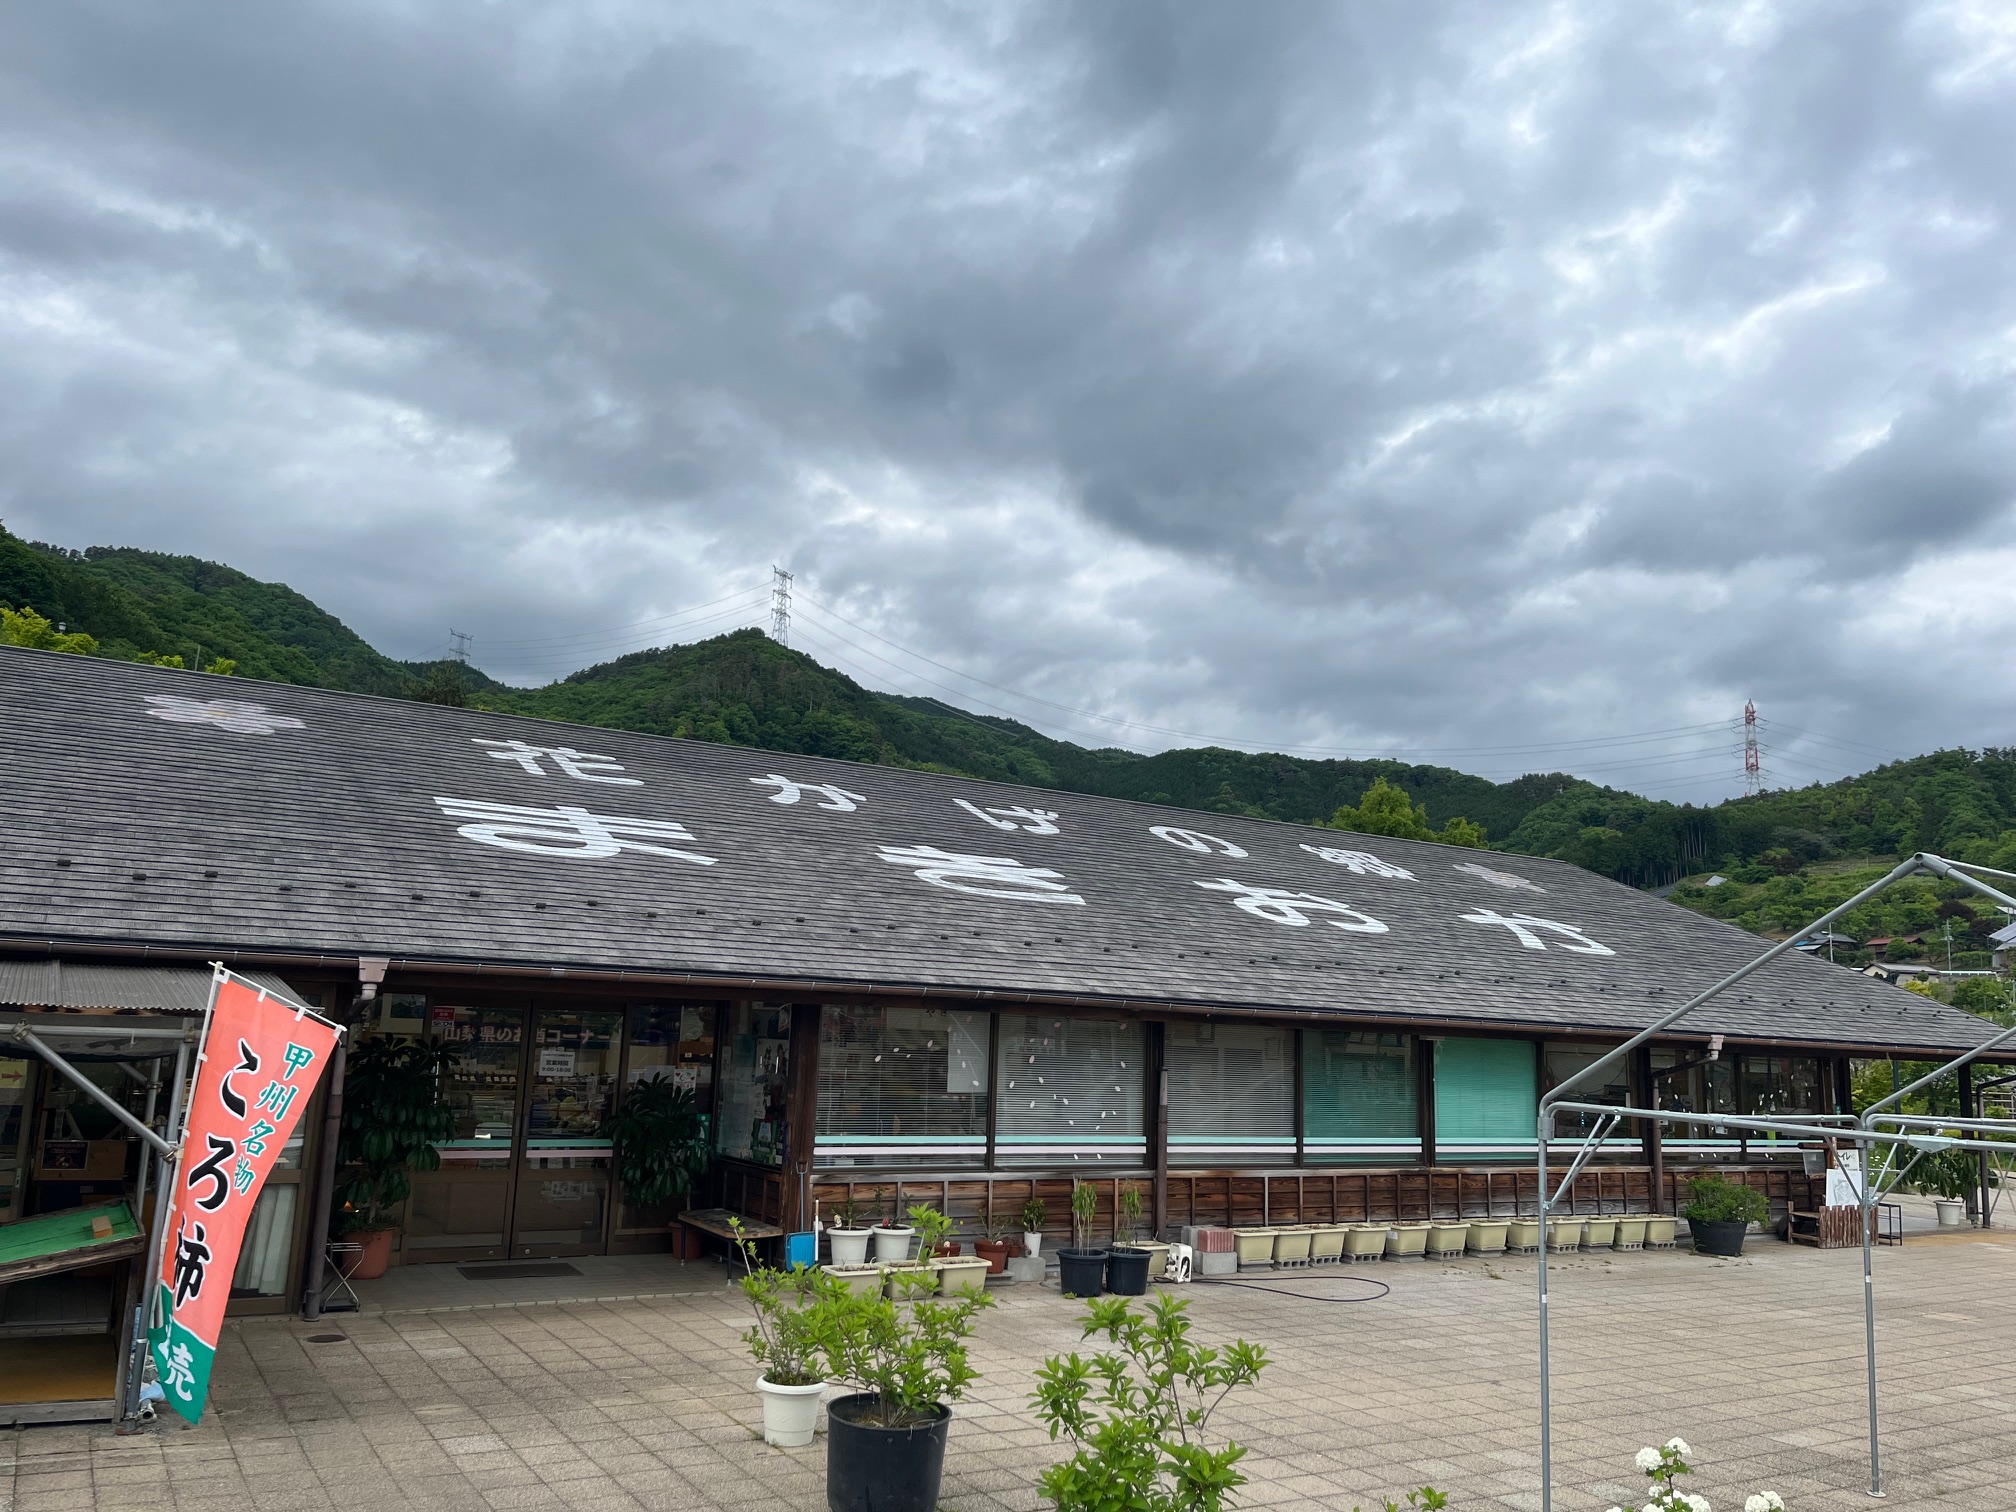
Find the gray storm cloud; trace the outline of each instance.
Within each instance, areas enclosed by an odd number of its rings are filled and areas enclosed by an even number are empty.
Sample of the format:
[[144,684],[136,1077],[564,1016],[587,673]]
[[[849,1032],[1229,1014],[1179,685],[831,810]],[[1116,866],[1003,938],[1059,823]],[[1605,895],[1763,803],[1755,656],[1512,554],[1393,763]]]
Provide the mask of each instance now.
[[[773,560],[799,572],[803,648],[893,691],[969,686],[867,632],[1051,705],[972,686],[972,696],[1065,737],[1155,748],[1190,734],[1295,748],[1422,753],[1495,776],[1557,766],[1669,796],[1719,797],[1738,775],[1716,731],[1605,750],[1567,743],[1722,720],[1754,695],[1782,724],[1850,743],[1779,742],[1780,780],[1837,775],[1873,752],[2016,740],[2006,640],[2016,626],[2009,140],[2016,140],[2016,33],[1999,7],[1883,5],[933,8],[321,6],[179,10],[82,3],[0,17],[0,515],[30,537],[194,552],[293,583],[397,656],[436,655],[455,623],[494,674],[537,681],[655,638],[623,627],[762,583]],[[762,618],[753,596],[683,622],[698,634]]]

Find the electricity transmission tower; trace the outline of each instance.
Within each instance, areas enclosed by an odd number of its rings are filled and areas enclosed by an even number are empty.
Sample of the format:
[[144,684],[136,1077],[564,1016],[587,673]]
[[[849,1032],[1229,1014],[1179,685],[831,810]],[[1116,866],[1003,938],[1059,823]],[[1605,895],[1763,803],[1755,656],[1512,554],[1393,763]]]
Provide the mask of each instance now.
[[472,638],[471,633],[459,631],[451,628],[449,632],[451,637],[450,658],[466,665],[469,660],[470,647]]
[[773,577],[771,607],[771,638],[782,645],[787,645],[790,625],[792,573],[773,565]]
[[1754,701],[1746,701],[1744,713],[1744,790],[1746,795],[1753,795],[1761,791],[1762,783],[1761,749],[1758,732],[1758,718]]

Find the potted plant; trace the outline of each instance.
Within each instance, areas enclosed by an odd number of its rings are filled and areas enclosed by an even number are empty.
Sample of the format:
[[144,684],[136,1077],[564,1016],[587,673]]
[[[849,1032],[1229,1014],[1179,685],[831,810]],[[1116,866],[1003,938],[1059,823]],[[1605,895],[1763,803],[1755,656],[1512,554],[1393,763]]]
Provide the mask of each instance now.
[[834,1267],[856,1268],[865,1265],[872,1236],[871,1229],[860,1221],[860,1215],[851,1192],[833,1207],[833,1223],[826,1228],[831,1260]]
[[982,1287],[989,1267],[984,1258],[960,1256],[958,1244],[948,1241],[954,1220],[928,1203],[909,1207],[906,1217],[919,1239],[918,1266],[934,1274],[938,1292],[948,1295],[961,1289]]
[[1209,1420],[1233,1389],[1254,1383],[1268,1362],[1263,1348],[1239,1339],[1222,1348],[1200,1347],[1189,1340],[1188,1302],[1164,1293],[1139,1314],[1125,1298],[1091,1301],[1083,1325],[1085,1339],[1101,1334],[1110,1346],[1087,1360],[1077,1354],[1048,1358],[1038,1372],[1034,1406],[1053,1437],[1068,1436],[1074,1451],[1070,1458],[1043,1471],[1038,1483],[1043,1497],[1059,1508],[1220,1509],[1246,1478],[1236,1468],[1246,1449],[1232,1441],[1215,1447],[1208,1436]]
[[1129,1185],[1118,1193],[1114,1243],[1109,1248],[1105,1279],[1105,1291],[1122,1296],[1140,1296],[1146,1293],[1150,1276],[1150,1251],[1132,1242],[1141,1227],[1143,1204],[1139,1189]]
[[1067,1296],[1096,1297],[1102,1293],[1109,1250],[1091,1248],[1092,1225],[1096,1211],[1096,1192],[1089,1183],[1075,1183],[1070,1200],[1072,1216],[1074,1248],[1059,1251],[1059,1287]]
[[693,1091],[679,1088],[666,1076],[656,1075],[631,1085],[614,1111],[603,1120],[600,1133],[612,1141],[615,1173],[626,1201],[639,1207],[657,1206],[687,1195],[707,1170],[710,1151],[706,1125]]
[[1712,1174],[1688,1181],[1689,1201],[1682,1214],[1687,1218],[1697,1253],[1729,1257],[1740,1256],[1749,1224],[1766,1220],[1770,1209],[1764,1195],[1747,1186]]
[[782,1271],[758,1265],[753,1244],[743,1236],[740,1221],[730,1218],[733,1242],[744,1261],[745,1273],[739,1284],[753,1306],[756,1322],[742,1337],[762,1369],[757,1384],[763,1403],[763,1441],[779,1447],[800,1447],[811,1444],[826,1382],[821,1360],[818,1302],[824,1297],[845,1294],[845,1285],[807,1266]]
[[976,1257],[987,1260],[989,1274],[998,1274],[1003,1272],[1012,1247],[1007,1238],[1007,1230],[1001,1220],[989,1217],[983,1220],[982,1237],[972,1242]]
[[1048,1216],[1046,1204],[1032,1195],[1022,1206],[1020,1215],[1024,1256],[1033,1258],[1039,1256],[1043,1235],[1042,1231]]
[[389,1265],[397,1211],[411,1193],[410,1172],[439,1169],[438,1142],[454,1136],[454,1114],[441,1092],[442,1073],[457,1057],[451,1044],[378,1038],[364,1041],[349,1056],[336,1160],[342,1173],[336,1192],[339,1205],[332,1225],[334,1232],[364,1246],[356,1267],[347,1273],[351,1279],[366,1280],[382,1276]]
[[[877,1263],[886,1265],[906,1262],[909,1258],[910,1244],[914,1231],[911,1227],[900,1224],[879,1222],[871,1228],[874,1247],[874,1257]],[[879,1208],[884,1189],[876,1188],[874,1194],[875,1205]]]
[[[1974,1152],[1962,1149],[1946,1149],[1920,1156],[1911,1173],[1914,1185],[1922,1192],[1934,1196],[1938,1228],[1957,1228],[1966,1225],[1967,1200],[1978,1188],[1980,1178],[1978,1160]],[[1960,1137],[1951,1131],[1942,1131],[1953,1137]]]
[[978,1373],[969,1364],[966,1344],[976,1313],[993,1303],[983,1292],[967,1290],[945,1299],[930,1299],[928,1282],[906,1277],[898,1299],[856,1296],[841,1290],[819,1296],[810,1321],[830,1380],[855,1388],[828,1404],[827,1500],[830,1512],[934,1512],[941,1480],[951,1402],[962,1397]]

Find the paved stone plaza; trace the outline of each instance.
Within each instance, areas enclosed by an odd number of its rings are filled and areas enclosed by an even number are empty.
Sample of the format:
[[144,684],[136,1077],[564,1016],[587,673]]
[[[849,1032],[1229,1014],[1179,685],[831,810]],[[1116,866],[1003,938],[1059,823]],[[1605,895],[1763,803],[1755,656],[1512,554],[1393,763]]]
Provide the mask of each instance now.
[[[212,1414],[198,1430],[169,1427],[124,1440],[103,1429],[20,1429],[0,1439],[0,1505],[16,1512],[174,1508],[182,1512],[439,1509],[823,1507],[823,1445],[778,1452],[758,1442],[759,1405],[738,1336],[746,1319],[716,1266],[621,1273],[622,1294],[588,1301],[408,1304],[434,1284],[390,1293],[385,1309],[321,1322],[245,1320],[226,1329]],[[1679,1434],[1692,1443],[1701,1472],[1689,1488],[1730,1512],[1755,1488],[1778,1489],[1792,1510],[1866,1507],[1859,1258],[1754,1239],[1744,1260],[1724,1263],[1681,1254],[1569,1258],[1555,1279],[1558,1507],[1599,1512],[1641,1487],[1630,1458],[1639,1445]],[[1263,1341],[1274,1362],[1259,1388],[1227,1404],[1223,1424],[1249,1446],[1247,1507],[1349,1509],[1428,1481],[1452,1493],[1452,1507],[1537,1507],[1532,1260],[1449,1263],[1386,1264],[1243,1286],[1189,1287],[1201,1334]],[[1890,1506],[2007,1509],[2016,1451],[2015,1239],[1968,1234],[1919,1239],[1878,1257]],[[953,1426],[943,1505],[958,1512],[1036,1508],[1035,1473],[1057,1452],[1026,1410],[1031,1371],[1043,1354],[1073,1347],[1078,1306],[1049,1289],[1018,1288],[982,1319],[975,1358],[984,1378]],[[1359,1304],[1328,1300],[1375,1290],[1391,1293]]]

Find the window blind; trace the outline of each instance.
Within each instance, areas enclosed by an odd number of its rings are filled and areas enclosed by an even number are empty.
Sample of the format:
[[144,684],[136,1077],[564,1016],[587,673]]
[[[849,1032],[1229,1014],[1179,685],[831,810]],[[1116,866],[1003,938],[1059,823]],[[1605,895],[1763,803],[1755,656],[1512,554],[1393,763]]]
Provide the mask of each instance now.
[[1417,1159],[1421,1147],[1413,1037],[1396,1033],[1325,1030],[1310,1030],[1303,1035],[1304,1157],[1312,1162],[1364,1159]]
[[1485,1158],[1530,1154],[1534,1151],[1537,1104],[1535,1047],[1529,1040],[1453,1039],[1437,1040],[1434,1063],[1434,1104],[1438,1158]]
[[1141,1024],[1037,1014],[1004,1014],[999,1025],[999,1062],[996,1068],[996,1164],[1049,1164],[1072,1161],[1138,1164],[1146,1157],[1144,1112],[1145,1030]]
[[1228,1024],[1172,1024],[1165,1027],[1165,1061],[1169,1074],[1169,1142],[1171,1163],[1192,1164],[1237,1160],[1292,1161],[1294,1149],[1293,1030]]

